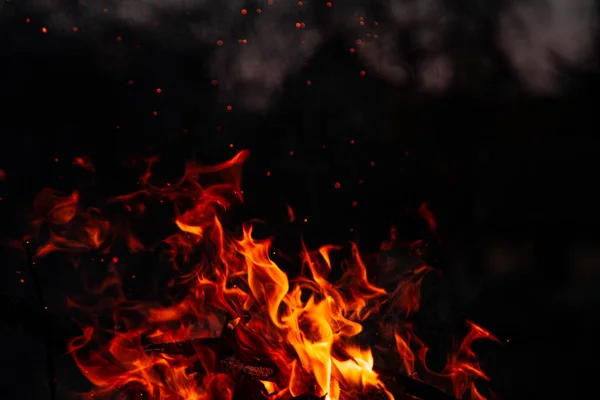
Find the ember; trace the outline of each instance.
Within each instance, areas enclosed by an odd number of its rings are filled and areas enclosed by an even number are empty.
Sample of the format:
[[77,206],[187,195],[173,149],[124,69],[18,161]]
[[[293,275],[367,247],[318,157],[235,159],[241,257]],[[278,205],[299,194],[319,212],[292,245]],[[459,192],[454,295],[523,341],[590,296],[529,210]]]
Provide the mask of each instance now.
[[[160,187],[152,184],[152,166],[158,159],[147,160],[148,167],[140,181],[143,187],[136,192],[109,199],[110,207],[119,206],[131,215],[145,215],[153,202],[170,203],[174,211],[173,224],[178,230],[164,239],[162,246],[150,246],[132,232],[128,224],[107,217],[99,209],[82,207],[78,192],[63,196],[49,189],[42,190],[35,202],[36,219],[29,240],[35,245],[37,258],[59,251],[78,257],[87,252],[101,252],[108,265],[108,274],[102,283],[89,288],[86,298],[72,298],[68,303],[75,313],[86,315],[82,335],[69,341],[69,351],[82,372],[95,387],[91,394],[97,397],[109,396],[119,391],[128,395],[141,395],[153,399],[290,399],[294,398],[351,399],[405,399],[484,398],[475,387],[475,380],[487,380],[471,348],[472,342],[482,338],[496,340],[490,333],[469,321],[470,331],[440,374],[432,371],[425,366],[426,347],[416,336],[408,317],[419,308],[419,288],[424,276],[433,269],[422,265],[403,276],[395,290],[389,292],[369,282],[366,265],[355,244],[350,245],[348,259],[341,265],[332,261],[344,249],[327,245],[313,252],[304,247],[298,261],[303,267],[301,276],[289,277],[270,257],[272,240],[255,238],[252,223],[244,224],[239,235],[224,228],[224,217],[234,205],[242,202],[241,167],[250,154],[244,150],[230,160],[216,166],[203,166],[188,162],[184,176],[177,182]],[[129,252],[153,251],[178,274],[167,286],[184,290],[185,295],[172,300],[165,306],[156,301],[135,301],[123,288],[119,265],[127,248]],[[364,336],[363,324],[368,320],[381,322],[377,340],[395,348],[396,371],[375,364],[375,353],[390,353],[390,347],[373,346],[375,339]],[[344,271],[335,283],[328,276],[341,267]],[[100,321],[109,312],[113,326],[109,329]],[[434,228],[433,215],[422,206],[428,222]],[[76,165],[93,165],[87,158]],[[381,318],[392,313],[398,318]]]

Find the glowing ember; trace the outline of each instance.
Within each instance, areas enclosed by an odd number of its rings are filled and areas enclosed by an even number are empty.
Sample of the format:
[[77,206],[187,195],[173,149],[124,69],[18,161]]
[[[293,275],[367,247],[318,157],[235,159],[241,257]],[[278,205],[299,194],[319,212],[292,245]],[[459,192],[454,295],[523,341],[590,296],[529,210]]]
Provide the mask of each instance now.
[[[87,379],[95,385],[93,396],[108,396],[117,391],[153,399],[231,399],[236,391],[256,391],[243,398],[290,399],[304,394],[332,400],[361,398],[374,394],[388,398],[416,398],[391,391],[381,371],[377,371],[372,350],[364,345],[363,321],[377,315],[384,306],[403,318],[419,309],[420,283],[431,268],[425,265],[415,269],[391,293],[369,282],[366,267],[356,245],[352,244],[340,279],[332,283],[327,276],[341,267],[334,261],[345,249],[328,245],[311,252],[305,246],[299,259],[303,273],[297,277],[289,278],[270,257],[273,252],[270,239],[255,239],[251,223],[244,225],[239,236],[231,233],[222,226],[223,217],[233,204],[242,202],[241,167],[250,154],[244,150],[227,162],[214,166],[204,166],[188,163],[184,176],[178,182],[159,187],[151,185],[152,167],[158,158],[146,160],[147,170],[140,180],[142,188],[136,192],[110,199],[111,206],[120,205],[131,215],[142,216],[153,202],[170,203],[175,211],[173,233],[164,239],[160,259],[166,261],[178,276],[166,286],[185,289],[185,296],[162,307],[156,302],[140,302],[129,298],[122,286],[121,268],[124,258],[121,249],[137,252],[151,250],[120,220],[116,222],[104,216],[98,209],[82,207],[78,192],[63,197],[50,189],[43,190],[35,200],[33,232],[27,239],[37,243],[37,258],[56,251],[80,254],[99,250],[108,264],[108,275],[102,283],[88,289],[85,300],[69,299],[73,311],[87,316],[82,335],[69,341],[69,352]],[[482,338],[496,340],[490,333],[469,322],[470,331],[441,374],[428,370],[424,364],[426,348],[416,337],[411,325],[405,322],[382,326],[381,334],[395,343],[396,357],[404,374],[445,388],[455,397],[483,398],[474,385],[474,379],[488,379],[481,369],[470,346],[473,341]],[[114,326],[108,330],[98,321],[107,313],[111,313]],[[73,164],[91,169],[91,160],[77,157]],[[434,228],[434,218],[424,205],[421,211]],[[295,219],[292,209],[287,207],[290,221]],[[211,180],[211,185],[200,185],[204,179]]]

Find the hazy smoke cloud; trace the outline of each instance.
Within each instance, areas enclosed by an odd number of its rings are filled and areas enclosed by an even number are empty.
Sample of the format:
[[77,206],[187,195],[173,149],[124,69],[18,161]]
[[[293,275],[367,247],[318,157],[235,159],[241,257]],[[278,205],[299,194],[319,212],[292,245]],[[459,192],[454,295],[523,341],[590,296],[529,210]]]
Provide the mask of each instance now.
[[[283,2],[275,2],[250,23],[248,28],[238,34],[229,34],[224,45],[217,49],[211,63],[213,74],[218,76],[223,96],[229,99],[234,94],[237,101],[247,108],[255,110],[265,110],[277,95],[287,77],[300,69],[305,60],[310,58],[317,49],[321,41],[321,35],[315,28],[311,19],[313,10],[309,4],[299,7],[295,2],[289,1]],[[303,8],[302,12],[298,12],[298,8]]]
[[530,90],[538,92],[552,92],[560,89],[563,83],[555,67],[557,59],[570,65],[583,65],[592,61],[592,52],[596,43],[597,33],[597,18],[596,3],[592,0],[548,0],[544,1],[517,2],[500,17],[501,32],[499,38],[501,46],[510,58],[524,85]]
[[[367,67],[370,76],[378,76],[396,85],[404,85],[412,79],[424,92],[442,93],[452,84],[457,72],[462,71],[457,50],[470,44],[448,45],[455,31],[477,36],[484,17],[497,22],[496,43],[508,57],[526,89],[536,92],[545,92],[559,90],[563,83],[555,67],[557,59],[578,67],[592,62],[591,54],[596,42],[596,12],[593,0],[534,0],[506,3],[506,7],[495,6],[498,15],[489,16],[489,0],[476,0],[469,6],[481,13],[449,8],[450,4],[441,0],[337,0],[330,9],[331,23],[327,33],[318,29],[314,21],[315,7],[326,7],[323,1],[307,0],[300,5],[293,0],[258,0],[253,3],[242,0],[125,0],[110,2],[83,2],[65,9],[58,0],[37,0],[38,6],[50,12],[49,21],[57,31],[69,31],[77,21],[89,31],[102,28],[106,22],[117,21],[144,30],[171,46],[193,51],[201,45],[214,46],[215,50],[209,62],[214,76],[219,82],[222,99],[234,99],[237,104],[255,110],[266,110],[277,97],[284,81],[298,72],[304,61],[315,53],[326,36],[333,32],[341,32]],[[419,56],[409,61],[402,49],[408,43]],[[471,50],[463,48],[460,52],[468,54]],[[481,70],[485,70],[485,60],[481,62]],[[473,82],[474,87],[486,82]]]

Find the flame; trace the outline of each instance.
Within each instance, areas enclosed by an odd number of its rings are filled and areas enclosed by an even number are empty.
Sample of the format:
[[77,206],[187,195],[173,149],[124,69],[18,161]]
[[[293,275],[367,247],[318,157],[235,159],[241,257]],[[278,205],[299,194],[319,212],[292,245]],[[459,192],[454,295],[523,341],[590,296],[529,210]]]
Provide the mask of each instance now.
[[[107,255],[118,249],[133,252],[158,250],[161,260],[170,265],[177,275],[166,287],[184,288],[186,294],[164,306],[157,302],[144,302],[131,300],[123,289],[118,257],[110,257],[107,277],[102,283],[88,288],[85,299],[69,299],[69,306],[77,313],[86,315],[82,335],[71,340],[68,349],[79,368],[95,387],[93,396],[108,396],[118,390],[143,394],[152,399],[232,399],[243,374],[261,384],[261,398],[288,399],[308,393],[327,400],[354,399],[361,393],[376,391],[393,400],[376,367],[372,349],[361,344],[364,320],[381,312],[383,306],[404,318],[418,310],[421,282],[431,268],[423,265],[403,279],[394,291],[389,292],[369,282],[366,266],[356,244],[351,244],[341,277],[333,283],[329,275],[340,267],[333,261],[345,248],[328,245],[312,252],[303,245],[299,261],[302,265],[302,275],[291,278],[271,259],[272,239],[259,239],[253,236],[253,223],[244,224],[239,236],[224,228],[223,217],[233,204],[242,202],[241,170],[250,153],[242,151],[230,160],[216,166],[203,166],[188,162],[184,175],[178,182],[161,187],[153,186],[151,168],[159,158],[145,159],[146,167],[137,192],[112,198],[108,203],[121,205],[125,213],[142,215],[152,202],[170,202],[174,211],[172,233],[165,238],[162,246],[150,246],[137,237],[122,219],[107,219],[98,209],[83,207],[78,192],[64,195],[45,188],[35,200],[31,239],[37,243],[36,258],[58,251],[79,255],[98,250]],[[391,331],[403,373],[427,381],[451,382],[451,392],[457,399],[468,393],[472,399],[484,399],[474,386],[475,379],[488,379],[481,369],[470,346],[473,341],[483,338],[497,340],[490,333],[469,321],[470,331],[441,374],[429,371],[425,364],[426,347],[416,336],[410,324],[405,322],[397,326],[386,326],[383,331]],[[108,331],[100,316],[110,314],[115,325]],[[289,220],[294,220],[293,211],[288,206]],[[203,179],[209,180],[212,184],[201,185]]]

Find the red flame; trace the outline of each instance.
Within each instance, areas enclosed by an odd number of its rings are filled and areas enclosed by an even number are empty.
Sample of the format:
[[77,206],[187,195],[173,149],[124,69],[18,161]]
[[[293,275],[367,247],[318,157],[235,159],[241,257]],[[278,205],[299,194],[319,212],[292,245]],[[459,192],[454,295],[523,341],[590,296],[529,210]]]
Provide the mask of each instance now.
[[[111,254],[108,275],[102,284],[88,288],[85,301],[70,298],[69,306],[88,317],[82,335],[69,341],[69,351],[82,372],[95,387],[94,396],[109,395],[115,391],[140,392],[152,399],[232,399],[241,372],[261,382],[263,395],[273,399],[287,399],[308,393],[328,399],[355,399],[359,394],[374,390],[393,398],[376,369],[372,350],[359,345],[362,323],[384,305],[405,317],[419,310],[420,284],[431,268],[423,266],[415,270],[389,293],[369,282],[366,266],[356,245],[352,243],[341,279],[332,282],[328,275],[341,266],[332,261],[342,248],[329,245],[312,252],[304,246],[300,259],[304,273],[291,280],[270,257],[272,240],[254,238],[252,223],[243,224],[241,237],[231,233],[222,226],[223,217],[233,204],[242,202],[241,167],[250,154],[243,150],[230,160],[216,166],[202,166],[188,162],[183,179],[161,188],[151,184],[151,170],[158,158],[146,160],[147,169],[140,180],[142,190],[110,199],[110,204],[121,204],[129,211],[141,215],[152,201],[169,202],[174,209],[173,223],[177,230],[163,240],[167,248],[160,255],[177,273],[177,278],[167,285],[186,288],[186,295],[168,306],[131,300],[123,289],[118,257]],[[96,249],[109,255],[115,246],[124,245],[131,253],[148,249],[125,223],[108,220],[98,209],[82,207],[78,192],[64,196],[45,188],[34,201],[35,220],[31,237],[40,243],[35,256],[41,257],[55,251],[80,253]],[[410,324],[382,327],[391,333],[404,374],[433,382],[449,382],[456,398],[483,399],[473,384],[476,379],[488,380],[471,349],[472,342],[482,338],[496,340],[490,333],[472,323],[468,334],[456,352],[450,356],[445,370],[441,374],[428,370],[425,364],[426,347],[416,336]],[[112,314],[114,327],[108,331],[99,321],[99,315]],[[420,210],[435,230],[434,218],[423,206]],[[293,211],[288,207],[289,219],[294,221]],[[225,344],[232,354],[223,354]],[[209,185],[200,184],[203,179],[211,181]]]

